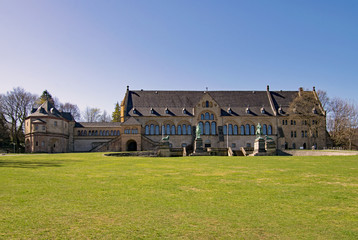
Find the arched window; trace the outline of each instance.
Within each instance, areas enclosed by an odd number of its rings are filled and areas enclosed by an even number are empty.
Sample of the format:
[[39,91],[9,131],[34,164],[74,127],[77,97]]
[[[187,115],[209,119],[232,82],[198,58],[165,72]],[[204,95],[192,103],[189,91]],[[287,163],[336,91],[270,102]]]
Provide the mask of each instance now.
[[227,125],[224,125],[223,128],[223,135],[227,135]]
[[251,125],[247,124],[245,126],[245,135],[250,135],[250,126]]
[[98,134],[98,130],[95,131],[95,136],[99,135]]
[[205,120],[210,120],[210,115],[207,111],[205,114]]
[[251,133],[250,131],[251,135],[253,135],[255,134],[255,126],[253,125],[251,125]]
[[167,124],[166,129],[166,134],[169,135],[170,135],[170,126],[171,125]]
[[203,134],[203,130],[204,130],[203,126],[203,122],[199,122],[199,125],[201,133]]
[[206,108],[210,107],[209,106],[209,101],[206,101],[205,104]]
[[268,135],[272,135],[272,126],[270,124],[268,127]]
[[[189,124],[187,127],[187,134],[190,135],[191,135],[191,126]],[[184,134],[184,133],[183,132],[183,134]]]
[[216,122],[212,122],[211,125],[211,135],[216,135]]
[[236,125],[234,125],[234,130],[233,134],[236,135],[238,135],[238,126]]
[[176,125],[172,125],[171,128],[171,134],[173,135],[177,134],[176,133],[175,129],[176,131],[175,126]]
[[113,136],[113,130],[111,130],[110,135]]
[[231,135],[233,134],[233,125],[231,124],[229,124],[228,129],[228,134]]
[[214,120],[214,115],[212,113],[210,116],[210,120]]
[[183,124],[183,130],[182,128],[183,132],[183,135],[186,135],[187,133],[186,126],[187,125]]
[[205,134],[206,135],[210,135],[210,123],[209,122],[205,122],[205,132],[204,130]]
[[177,130],[177,134],[180,135],[182,134],[181,127],[181,125],[178,125]]
[[245,129],[244,125],[241,125],[240,129],[240,133],[241,135],[245,135]]
[[84,133],[82,129],[80,135],[84,135]]
[[201,120],[204,120],[204,114],[201,114]]
[[262,130],[263,135],[267,135],[267,126],[268,125],[264,124]]
[[120,134],[120,131],[118,129],[117,131],[117,136],[121,135]]
[[162,125],[162,134],[165,135],[165,125]]
[[89,129],[88,134],[88,136],[91,136],[91,132],[92,133]]
[[81,134],[81,133],[78,129],[77,135],[80,136]]
[[150,131],[149,133],[149,126],[147,124],[145,127],[145,135],[149,135]]
[[87,134],[87,131],[85,129],[84,131],[84,136],[88,135]]
[[150,127],[150,135],[154,135],[154,124],[151,124]]
[[159,125],[156,125],[155,128],[155,134],[158,135],[160,134],[159,127]]

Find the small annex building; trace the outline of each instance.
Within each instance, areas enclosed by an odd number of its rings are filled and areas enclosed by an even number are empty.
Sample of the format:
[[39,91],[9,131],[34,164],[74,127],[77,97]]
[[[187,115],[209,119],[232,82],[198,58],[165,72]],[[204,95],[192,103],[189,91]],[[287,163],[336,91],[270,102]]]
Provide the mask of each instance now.
[[[205,148],[230,148],[234,150],[253,147],[257,123],[261,123],[263,134],[274,140],[278,149],[307,149],[313,147],[321,149],[327,145],[326,114],[319,100],[314,88],[310,91],[305,91],[301,88],[297,91],[271,91],[267,85],[266,91],[158,91],[130,90],[128,86],[124,98],[121,104],[121,122],[96,122],[92,123],[76,122],[70,113],[60,112],[50,103],[46,102],[32,112],[25,120],[25,143],[27,152],[79,152],[112,151],[140,151],[155,150],[164,136],[169,136],[170,147],[174,149],[185,148],[189,151],[193,148],[196,127],[200,126],[203,141]],[[315,99],[315,107],[304,115],[290,112],[290,104],[303,92],[309,92]],[[319,121],[311,119],[318,119],[322,124],[312,130],[312,124]]]

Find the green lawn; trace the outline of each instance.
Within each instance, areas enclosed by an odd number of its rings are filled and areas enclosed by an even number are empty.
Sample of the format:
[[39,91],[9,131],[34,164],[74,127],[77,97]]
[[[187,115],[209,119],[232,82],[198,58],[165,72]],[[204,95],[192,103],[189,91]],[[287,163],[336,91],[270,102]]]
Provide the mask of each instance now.
[[310,157],[196,157],[174,158],[112,157],[105,157],[100,153],[86,153],[84,154],[69,154],[0,156],[0,239],[184,239],[358,239],[358,156]]

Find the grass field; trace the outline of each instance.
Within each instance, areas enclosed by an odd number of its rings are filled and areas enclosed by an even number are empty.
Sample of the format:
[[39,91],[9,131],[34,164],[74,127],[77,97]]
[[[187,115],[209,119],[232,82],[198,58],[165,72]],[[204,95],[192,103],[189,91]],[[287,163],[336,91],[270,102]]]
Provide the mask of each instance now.
[[195,157],[173,158],[105,157],[99,153],[69,154],[0,156],[0,239],[177,239],[358,239],[358,156],[310,157]]

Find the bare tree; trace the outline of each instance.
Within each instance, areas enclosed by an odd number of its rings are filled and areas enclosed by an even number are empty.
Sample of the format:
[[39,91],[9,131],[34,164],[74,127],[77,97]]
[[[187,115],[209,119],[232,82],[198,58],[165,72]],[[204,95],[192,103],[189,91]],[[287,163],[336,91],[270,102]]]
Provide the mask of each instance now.
[[36,96],[26,91],[22,88],[18,87],[7,93],[1,96],[0,101],[0,111],[3,115],[6,121],[6,122],[10,124],[10,134],[11,140],[18,148],[24,140],[23,126],[25,119],[30,112],[36,100]]
[[86,107],[85,111],[83,117],[84,115],[84,121],[89,122],[99,122],[101,117],[101,112],[99,108],[94,108]]
[[72,116],[73,116],[76,121],[79,121],[81,117],[80,111],[79,107],[75,104],[67,103],[60,103],[59,106],[59,110],[65,112],[70,112]]
[[103,122],[110,122],[111,120],[111,116],[107,114],[106,110],[104,110],[100,118],[100,121]]
[[358,109],[356,104],[352,102],[347,101],[340,98],[335,98],[330,101],[331,111],[328,118],[328,127],[331,137],[334,142],[336,146],[344,147],[345,148],[352,149],[352,140],[356,137],[357,133],[358,119]]
[[329,103],[330,105],[330,100],[328,96],[326,91],[321,90],[317,90],[317,94],[323,108],[326,112],[329,112],[330,110]]

